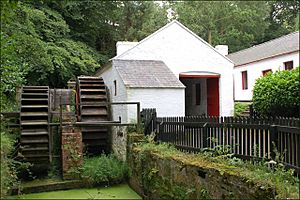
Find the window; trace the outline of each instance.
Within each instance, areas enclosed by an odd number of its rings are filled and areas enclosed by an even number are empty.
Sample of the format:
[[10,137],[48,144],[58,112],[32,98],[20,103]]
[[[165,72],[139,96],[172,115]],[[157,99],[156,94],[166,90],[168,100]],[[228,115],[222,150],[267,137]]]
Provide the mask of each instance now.
[[196,98],[196,105],[200,105],[201,99],[201,87],[200,83],[196,83],[198,84],[195,84],[195,88],[196,92],[195,90]]
[[242,88],[243,90],[247,90],[248,88],[248,82],[247,71],[242,71]]
[[262,75],[264,76],[268,73],[273,71],[271,69],[267,69],[267,70],[262,71]]
[[114,81],[114,94],[116,97],[117,93],[117,83],[115,79]]
[[293,61],[287,61],[289,62],[284,62],[284,66],[285,70],[289,70],[293,69]]

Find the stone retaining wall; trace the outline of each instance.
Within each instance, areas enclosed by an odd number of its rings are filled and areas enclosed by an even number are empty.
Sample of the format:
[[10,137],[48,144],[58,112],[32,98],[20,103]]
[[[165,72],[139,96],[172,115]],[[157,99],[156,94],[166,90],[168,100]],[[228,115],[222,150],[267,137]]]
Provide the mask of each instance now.
[[275,188],[269,187],[263,187],[246,180],[246,179],[235,174],[226,172],[199,164],[189,164],[178,158],[167,158],[163,157],[159,154],[148,151],[143,151],[143,152],[134,146],[133,142],[140,138],[129,136],[128,152],[128,160],[127,160],[132,171],[132,175],[129,182],[131,187],[145,199],[273,199],[277,196]]

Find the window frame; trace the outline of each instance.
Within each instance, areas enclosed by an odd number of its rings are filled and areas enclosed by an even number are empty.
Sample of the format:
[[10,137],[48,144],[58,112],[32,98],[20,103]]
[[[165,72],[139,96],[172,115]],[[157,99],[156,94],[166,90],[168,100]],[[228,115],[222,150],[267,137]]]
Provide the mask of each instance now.
[[114,96],[117,96],[117,81],[115,80],[113,81],[114,85]]
[[242,79],[242,90],[248,90],[248,73],[246,69],[245,71],[241,71]]
[[272,69],[267,69],[262,71],[262,75],[265,76],[268,74],[266,73],[272,72]]
[[[287,61],[283,63],[284,65],[284,70],[290,70],[294,68],[294,64],[293,60],[289,60],[291,61]],[[287,64],[290,63],[291,63],[291,68],[287,68]],[[290,66],[289,65],[289,67],[290,67]]]

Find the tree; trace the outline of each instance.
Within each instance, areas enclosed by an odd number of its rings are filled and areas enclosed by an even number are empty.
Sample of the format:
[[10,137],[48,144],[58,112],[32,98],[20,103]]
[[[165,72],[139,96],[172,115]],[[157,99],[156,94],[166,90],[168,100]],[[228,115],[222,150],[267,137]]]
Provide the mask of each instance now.
[[268,15],[269,10],[267,4],[263,2],[237,2],[225,1],[221,2],[205,1],[198,2],[196,1],[184,1],[174,3],[174,8],[178,15],[178,19],[198,35],[213,45],[224,44],[229,45],[230,52],[234,52],[251,46],[259,41],[263,34],[267,26],[267,22],[264,20]]
[[294,0],[292,1],[273,1],[267,2],[271,9],[269,15],[269,17],[265,20],[267,21],[269,25],[265,32],[265,37],[264,37],[262,42],[270,40],[287,34],[291,32],[299,30],[299,1]]
[[138,41],[144,38],[149,35],[163,26],[167,23],[167,13],[166,9],[167,9],[166,5],[161,6],[156,3],[152,1],[123,1],[119,8],[121,8],[119,26],[120,36],[119,38],[126,41]]
[[[15,55],[14,61],[19,68],[23,68],[20,66],[27,66],[27,73],[25,77],[29,85],[49,85],[52,87],[64,87],[69,79],[81,74],[92,74],[99,65],[101,57],[97,52],[83,43],[71,40],[69,35],[70,30],[65,21],[59,13],[46,7],[35,8],[31,5],[20,3],[17,8],[17,12],[14,13],[13,18],[10,22],[3,24],[2,28],[3,34],[14,43],[16,48],[13,51],[12,55]],[[4,56],[8,56],[10,55],[4,52]]]
[[118,35],[116,30],[118,25],[118,20],[120,9],[120,2],[116,1],[51,1],[47,3],[47,6],[61,14],[64,19],[68,25],[70,29],[70,37],[74,40],[83,42],[95,49],[103,56],[103,60],[101,60],[101,64],[104,64],[108,59],[114,55],[115,51],[115,43],[117,39]]

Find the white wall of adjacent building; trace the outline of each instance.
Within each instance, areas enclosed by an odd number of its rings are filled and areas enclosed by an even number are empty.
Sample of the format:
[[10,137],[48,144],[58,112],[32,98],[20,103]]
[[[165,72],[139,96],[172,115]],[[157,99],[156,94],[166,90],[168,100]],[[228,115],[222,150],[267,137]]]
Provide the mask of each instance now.
[[[294,68],[298,66],[299,66],[299,52],[300,51],[296,52],[267,59],[235,67],[233,71],[234,73],[234,91],[235,101],[252,101],[253,90],[256,80],[257,79],[262,76],[262,72],[271,69],[273,73],[274,72],[280,70],[285,70],[284,63],[289,61],[293,61],[293,64]],[[247,71],[248,79],[248,89],[244,90],[242,88],[242,73],[243,71]]]
[[[100,75],[103,79],[109,91],[109,94],[110,102],[127,102],[127,91],[123,81],[120,76],[116,69],[114,67],[110,67],[102,73]],[[114,121],[118,121],[120,116],[121,117],[122,123],[127,123],[128,119],[127,116],[128,106],[124,105],[112,105],[111,108],[112,120]],[[116,84],[116,91],[115,88],[115,82]]]
[[208,46],[205,42],[201,41],[193,34],[189,34],[185,28],[176,23],[172,23],[158,33],[149,38],[146,38],[132,49],[117,57],[118,59],[153,60],[162,60],[179,79],[179,73],[194,71],[206,71],[220,74],[220,84],[219,88],[220,100],[220,115],[225,116],[233,115],[234,106],[233,95],[233,63],[224,57],[215,49]]

